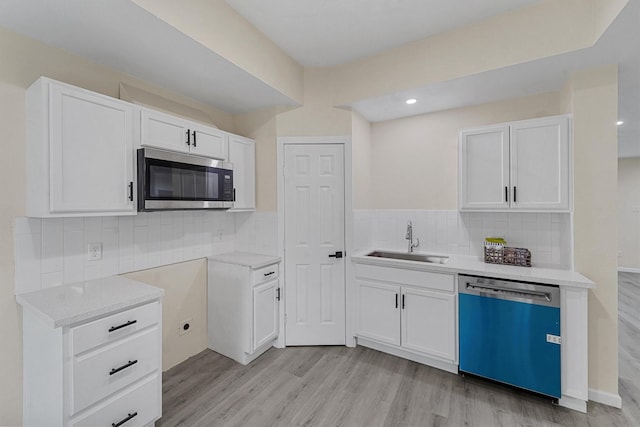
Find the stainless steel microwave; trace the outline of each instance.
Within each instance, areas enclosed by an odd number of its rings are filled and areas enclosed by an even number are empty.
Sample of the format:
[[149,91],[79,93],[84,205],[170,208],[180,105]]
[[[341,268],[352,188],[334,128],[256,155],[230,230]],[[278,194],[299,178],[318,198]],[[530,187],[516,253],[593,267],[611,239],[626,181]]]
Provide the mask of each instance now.
[[232,208],[235,194],[233,183],[233,167],[231,163],[220,160],[148,148],[137,149],[138,211],[179,210],[223,209]]

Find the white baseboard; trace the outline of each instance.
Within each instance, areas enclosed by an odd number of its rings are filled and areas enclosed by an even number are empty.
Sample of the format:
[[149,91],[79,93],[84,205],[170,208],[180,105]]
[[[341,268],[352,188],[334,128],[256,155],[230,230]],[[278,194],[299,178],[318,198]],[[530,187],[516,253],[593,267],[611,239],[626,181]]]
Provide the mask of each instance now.
[[636,273],[640,273],[640,268],[619,267],[618,267],[618,272]]
[[589,400],[592,401],[620,409],[622,406],[622,400],[619,394],[614,394],[607,392],[589,388]]
[[563,395],[558,402],[559,406],[565,407],[570,409],[584,413],[587,413],[587,402],[583,400],[568,396]]

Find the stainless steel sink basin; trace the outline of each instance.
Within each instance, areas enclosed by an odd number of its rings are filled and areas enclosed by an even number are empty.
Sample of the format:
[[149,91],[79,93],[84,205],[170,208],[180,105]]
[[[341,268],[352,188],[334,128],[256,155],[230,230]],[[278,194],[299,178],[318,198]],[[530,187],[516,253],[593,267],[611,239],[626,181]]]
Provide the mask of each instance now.
[[444,255],[432,254],[410,253],[403,252],[381,251],[376,250],[367,254],[367,256],[382,258],[396,259],[421,262],[445,264],[449,260],[449,256]]

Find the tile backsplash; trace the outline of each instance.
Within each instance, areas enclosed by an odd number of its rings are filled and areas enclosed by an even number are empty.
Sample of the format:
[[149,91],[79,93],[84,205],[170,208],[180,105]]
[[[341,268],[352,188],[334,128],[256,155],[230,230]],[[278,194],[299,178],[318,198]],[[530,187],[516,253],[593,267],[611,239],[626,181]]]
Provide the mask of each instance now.
[[503,213],[485,212],[479,213],[451,211],[417,210],[354,210],[354,249],[381,248],[396,250],[407,250],[406,232],[407,221],[412,220],[414,241],[417,237],[420,241],[420,245],[416,250],[482,257],[483,253],[483,244],[485,237],[493,236],[506,238],[509,246],[528,248],[531,252],[533,264],[541,267],[570,268],[572,256],[571,233],[571,216],[567,213],[521,213],[517,212]]
[[[34,218],[17,218],[14,226],[16,274],[15,290],[17,294],[59,285],[151,268],[204,257],[211,254],[237,250],[269,254],[277,254],[277,214],[273,212],[231,213],[220,211],[200,211],[192,212],[163,212],[141,213],[135,216],[38,219]],[[92,243],[102,243],[102,259],[95,261],[88,260],[88,245]]]
[[[140,213],[136,216],[39,219],[35,218],[17,218],[14,226],[16,274],[15,290],[17,294],[59,285],[151,268],[204,257],[208,255],[236,250],[277,255],[277,212],[230,213],[221,211],[175,212]],[[503,236],[511,246],[531,249],[533,265],[544,267],[571,268],[571,214],[555,213],[472,213],[452,211],[414,210],[354,210],[354,249],[380,248],[406,250],[407,244],[405,237],[407,221],[412,220],[414,239],[420,239],[419,250],[461,255],[482,256],[484,238],[488,236]],[[88,261],[88,245],[92,243],[102,243],[102,260]]]

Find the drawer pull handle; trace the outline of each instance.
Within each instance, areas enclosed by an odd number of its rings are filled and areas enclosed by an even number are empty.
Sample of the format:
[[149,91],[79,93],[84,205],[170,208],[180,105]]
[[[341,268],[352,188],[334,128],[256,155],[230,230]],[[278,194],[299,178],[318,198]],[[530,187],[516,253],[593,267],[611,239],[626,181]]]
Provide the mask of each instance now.
[[272,271],[268,273],[264,273],[264,275],[265,277],[275,274],[275,271]]
[[110,333],[120,329],[123,328],[127,327],[136,323],[137,323],[137,320],[132,320],[118,326],[114,326],[110,328],[109,328],[108,332]]
[[138,360],[132,360],[134,361],[130,361],[126,364],[118,368],[114,368],[110,371],[109,375],[113,375],[125,369],[138,363]]
[[119,427],[130,420],[138,415],[138,412],[133,412],[135,413],[128,413],[128,416],[119,422],[117,423],[112,423],[112,427]]

